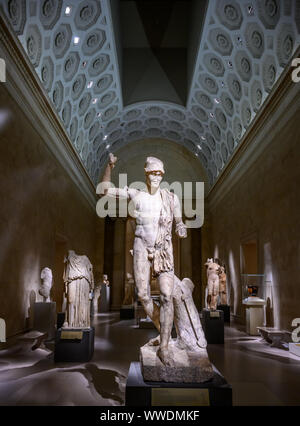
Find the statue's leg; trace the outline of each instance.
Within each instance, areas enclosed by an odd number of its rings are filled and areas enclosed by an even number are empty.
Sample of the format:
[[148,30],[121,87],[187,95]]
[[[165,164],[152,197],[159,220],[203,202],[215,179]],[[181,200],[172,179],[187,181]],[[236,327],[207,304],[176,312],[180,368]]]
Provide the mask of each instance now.
[[141,241],[135,242],[133,261],[135,282],[137,290],[138,298],[142,304],[146,314],[150,317],[158,331],[160,331],[159,314],[159,307],[155,304],[151,298],[150,293],[150,263],[148,259],[148,253],[141,239],[137,239]]
[[174,280],[174,272],[164,272],[159,275],[158,280],[159,285],[160,289],[160,300],[161,304],[160,309],[160,319],[161,333],[160,347],[158,351],[158,355],[163,363],[166,365],[171,365],[172,361],[169,356],[168,349],[168,345],[171,334],[173,324],[174,312],[173,298]]
[[68,288],[68,300],[67,317],[67,322],[69,327],[73,327],[74,326],[75,316],[74,307],[76,295],[76,283],[77,282],[73,281],[69,283]]

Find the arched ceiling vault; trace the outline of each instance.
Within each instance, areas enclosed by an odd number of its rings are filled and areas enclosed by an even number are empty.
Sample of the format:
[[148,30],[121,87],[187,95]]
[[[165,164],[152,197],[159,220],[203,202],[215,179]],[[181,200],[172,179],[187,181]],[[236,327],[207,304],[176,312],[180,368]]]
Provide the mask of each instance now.
[[206,171],[209,183],[213,184],[237,147],[251,122],[260,109],[300,42],[300,0],[209,0],[205,14],[202,31],[196,50],[186,105],[154,99],[125,106],[122,99],[120,37],[117,17],[118,0],[0,0],[1,6],[30,60],[73,143],[78,155],[95,185],[107,159],[108,152],[120,150],[133,141],[152,138],[168,139],[184,146],[202,165]]

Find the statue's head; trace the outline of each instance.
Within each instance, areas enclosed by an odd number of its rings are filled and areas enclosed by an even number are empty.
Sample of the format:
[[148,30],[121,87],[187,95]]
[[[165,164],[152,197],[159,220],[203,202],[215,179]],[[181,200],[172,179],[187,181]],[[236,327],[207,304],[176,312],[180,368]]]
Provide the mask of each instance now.
[[103,279],[104,281],[108,279],[108,275],[104,274],[103,275]]
[[147,157],[144,168],[146,176],[146,182],[148,186],[154,189],[158,188],[163,178],[164,172],[165,174],[163,162],[157,158],[155,157]]

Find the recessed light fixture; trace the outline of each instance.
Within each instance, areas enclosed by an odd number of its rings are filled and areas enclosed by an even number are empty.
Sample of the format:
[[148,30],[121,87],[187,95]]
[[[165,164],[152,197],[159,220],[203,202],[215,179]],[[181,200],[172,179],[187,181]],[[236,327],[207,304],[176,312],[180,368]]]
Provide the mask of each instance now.
[[108,137],[108,135],[105,135],[103,138],[103,140],[106,140]]
[[102,113],[100,112],[98,112],[97,115],[97,117],[101,117]]
[[87,87],[88,89],[92,87],[93,85],[93,81],[90,81],[87,85]]
[[214,98],[215,103],[219,104],[220,102],[221,101],[217,98]]
[[232,67],[233,66],[231,61],[228,61],[228,65],[231,69]]
[[249,5],[248,8],[248,13],[249,15],[253,15],[254,9],[252,5]]
[[92,101],[93,104],[96,104],[98,100],[97,98],[94,98]]
[[198,153],[194,153],[196,154],[194,155],[198,157]]
[[108,143],[106,146],[106,149],[109,149],[110,147],[110,145]]
[[71,11],[71,7],[69,6],[67,6],[65,10],[65,15],[68,15],[66,16],[70,15]]
[[75,36],[73,41],[76,46],[79,42],[80,40],[80,38],[78,36]]
[[87,62],[85,61],[82,62],[82,67],[84,68],[86,66]]
[[203,136],[201,136],[202,141],[203,140],[205,140],[207,139]]
[[201,150],[202,150],[201,146],[199,145],[197,145],[198,149]]
[[211,111],[210,116],[212,118],[214,118],[214,115]]

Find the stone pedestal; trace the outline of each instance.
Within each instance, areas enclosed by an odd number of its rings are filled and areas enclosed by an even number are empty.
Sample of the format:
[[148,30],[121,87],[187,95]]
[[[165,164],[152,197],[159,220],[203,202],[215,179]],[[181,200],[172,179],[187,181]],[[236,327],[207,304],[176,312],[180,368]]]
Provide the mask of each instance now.
[[105,284],[102,284],[101,286],[100,301],[99,312],[102,313],[109,312],[110,310],[110,294],[111,288]]
[[214,366],[212,366],[214,374],[211,380],[203,383],[177,383],[155,382],[145,381],[142,376],[141,367],[139,362],[132,362],[130,367],[126,385],[125,402],[125,406],[187,406],[232,406],[232,389],[225,379]]
[[94,351],[94,336],[95,332],[94,327],[86,329],[80,329],[62,328],[57,330],[55,339],[54,362],[88,362],[92,358]]
[[221,310],[211,311],[207,309],[203,309],[202,312],[201,321],[206,340],[208,344],[224,344],[224,312]]
[[120,318],[121,320],[130,319],[134,319],[135,316],[134,305],[122,305],[120,309]]
[[164,365],[157,356],[158,346],[152,346],[147,344],[140,348],[140,359],[143,377],[145,381],[187,383],[201,383],[212,379],[214,373],[210,362],[208,356],[206,349],[198,349],[197,351],[193,351],[185,349],[180,349],[176,343],[176,339],[171,339],[168,346],[169,355],[173,365],[169,366]]
[[266,304],[266,300],[253,296],[251,296],[243,300],[243,304],[246,305],[246,332],[250,335],[260,335],[258,327],[264,327],[264,307]]
[[47,340],[54,339],[55,335],[56,313],[56,302],[35,302],[33,309],[33,329],[39,331],[43,333],[47,333]]
[[224,322],[226,323],[230,323],[230,307],[229,305],[219,304],[221,305],[217,305],[217,310],[222,310],[224,313]]

